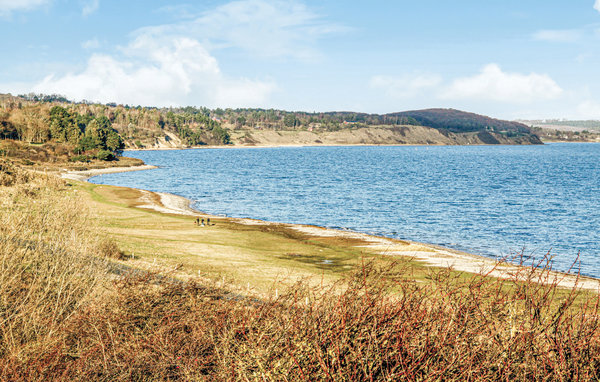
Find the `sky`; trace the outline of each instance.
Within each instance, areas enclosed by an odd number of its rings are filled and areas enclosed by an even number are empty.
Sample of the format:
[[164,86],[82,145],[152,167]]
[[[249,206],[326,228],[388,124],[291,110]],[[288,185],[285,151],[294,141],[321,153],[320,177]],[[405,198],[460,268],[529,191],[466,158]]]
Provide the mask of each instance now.
[[64,95],[71,100],[149,106],[261,107],[300,111],[348,111],[382,113],[437,107],[453,108],[505,119],[600,119],[600,0],[395,0],[347,1],[337,0],[269,0],[205,1],[149,0],[0,0],[0,93],[24,94],[29,92]]

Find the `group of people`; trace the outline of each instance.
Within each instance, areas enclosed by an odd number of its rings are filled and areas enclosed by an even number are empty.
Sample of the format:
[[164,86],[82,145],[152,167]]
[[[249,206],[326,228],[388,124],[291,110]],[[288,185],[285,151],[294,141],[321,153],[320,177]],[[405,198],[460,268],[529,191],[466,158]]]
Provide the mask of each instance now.
[[[195,225],[204,227],[205,225],[205,219],[203,218],[196,218],[195,221]],[[206,221],[206,225],[210,226],[211,224],[210,218],[207,218]]]

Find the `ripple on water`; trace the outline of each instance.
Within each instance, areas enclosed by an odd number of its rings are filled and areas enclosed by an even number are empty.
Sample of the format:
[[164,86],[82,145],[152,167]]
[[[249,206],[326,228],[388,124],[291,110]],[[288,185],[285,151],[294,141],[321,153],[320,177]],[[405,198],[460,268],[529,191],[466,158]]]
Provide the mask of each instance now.
[[550,249],[558,269],[567,270],[580,252],[584,274],[600,277],[600,218],[597,207],[600,203],[600,144],[551,144],[543,146],[498,146],[418,147],[317,147],[183,150],[179,151],[137,151],[126,153],[162,168],[156,170],[104,175],[90,181],[172,193],[193,199],[195,208],[214,214],[285,222],[344,227],[364,232],[386,233],[393,237],[443,245],[470,252],[494,257],[508,255],[522,248],[540,258]]

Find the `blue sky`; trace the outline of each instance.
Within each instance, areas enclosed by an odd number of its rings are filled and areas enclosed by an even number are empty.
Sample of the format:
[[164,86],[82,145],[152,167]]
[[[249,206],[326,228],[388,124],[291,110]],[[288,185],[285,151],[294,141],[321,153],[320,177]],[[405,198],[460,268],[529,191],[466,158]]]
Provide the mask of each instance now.
[[450,107],[507,119],[539,118],[600,119],[600,0],[512,0],[326,1],[283,1],[257,0],[184,2],[151,0],[115,1],[101,0],[0,0],[0,92],[18,94],[32,92],[63,94],[72,99],[158,106],[258,107],[310,111],[346,110],[381,113],[433,107]]

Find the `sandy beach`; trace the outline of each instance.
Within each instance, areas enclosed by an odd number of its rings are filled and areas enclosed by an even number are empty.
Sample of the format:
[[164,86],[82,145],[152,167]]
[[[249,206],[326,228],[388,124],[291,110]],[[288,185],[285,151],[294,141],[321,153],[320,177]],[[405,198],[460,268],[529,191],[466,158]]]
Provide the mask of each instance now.
[[[201,212],[191,208],[191,200],[184,197],[167,193],[153,192],[145,190],[138,190],[140,194],[137,207],[151,210],[166,214],[183,215],[183,216],[225,219],[232,223],[250,226],[269,226],[287,228],[312,237],[349,239],[360,243],[355,246],[373,253],[388,256],[401,256],[417,260],[431,267],[451,268],[457,271],[472,273],[479,273],[501,278],[508,278],[518,273],[520,267],[506,263],[500,264],[492,259],[438,246],[410,241],[377,236],[356,232],[306,225],[271,222],[253,219],[241,218],[223,218]],[[592,278],[557,272],[552,272],[552,276],[546,282],[555,282],[564,287],[578,287],[589,290],[600,291],[600,280]],[[69,171],[61,174],[62,178],[80,181],[85,181],[94,176],[112,173],[147,170],[158,167],[150,165],[132,167],[120,167],[79,171]]]
[[68,179],[82,181],[86,181],[90,178],[94,176],[105,174],[146,170],[153,169],[157,168],[157,166],[147,165],[140,165],[142,166],[126,167],[116,167],[100,169],[93,169],[81,171],[62,171],[60,174],[63,179]]

